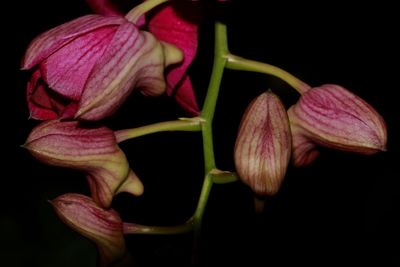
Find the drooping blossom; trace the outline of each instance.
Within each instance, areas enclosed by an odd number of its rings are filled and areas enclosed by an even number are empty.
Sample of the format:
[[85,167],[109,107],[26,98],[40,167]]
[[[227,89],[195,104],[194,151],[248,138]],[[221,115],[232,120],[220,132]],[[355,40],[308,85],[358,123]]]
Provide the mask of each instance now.
[[60,219],[67,225],[74,230],[85,237],[94,242],[97,246],[99,254],[99,266],[105,267],[110,266],[122,258],[126,251],[125,243],[123,233],[123,223],[118,213],[112,209],[104,209],[100,207],[89,197],[83,195],[72,193],[68,193],[60,196],[51,201],[50,201]]
[[182,60],[182,53],[175,47],[165,43],[160,43],[152,34],[139,30],[137,26],[123,17],[115,16],[87,15],[61,25],[50,30],[40,35],[32,41],[27,50],[22,63],[22,69],[33,69],[33,74],[27,88],[27,98],[32,118],[42,120],[61,118],[75,118],[85,120],[98,120],[113,114],[135,87],[147,95],[159,95],[165,92],[164,67]]
[[284,178],[290,158],[291,150],[291,136],[288,118],[285,108],[279,98],[269,91],[262,94],[252,101],[246,110],[242,118],[235,146],[234,157],[237,172],[241,180],[245,183],[259,196],[271,196],[278,192]]
[[293,138],[293,154],[292,158],[295,166],[302,166],[310,163],[319,155],[315,145],[319,145],[335,149],[363,154],[372,154],[386,149],[387,135],[386,126],[384,120],[373,107],[359,97],[340,86],[331,84],[327,84],[309,90],[302,95],[297,103],[290,108],[288,112]]
[[26,141],[24,147],[28,149],[34,157],[43,162],[50,165],[70,168],[80,170],[86,173],[88,181],[94,201],[99,205],[103,207],[109,207],[114,195],[120,192],[127,192],[137,196],[143,194],[143,186],[140,180],[129,167],[129,164],[124,153],[118,146],[113,131],[105,127],[91,128],[86,128],[80,127],[78,121],[62,122],[55,120],[51,120],[42,123],[33,129]]

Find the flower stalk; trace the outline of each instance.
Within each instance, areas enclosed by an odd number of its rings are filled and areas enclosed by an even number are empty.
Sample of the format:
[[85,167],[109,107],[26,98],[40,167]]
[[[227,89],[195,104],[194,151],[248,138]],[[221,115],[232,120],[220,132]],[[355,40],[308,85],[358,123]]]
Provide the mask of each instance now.
[[257,72],[275,76],[276,77],[281,79],[287,83],[291,86],[301,94],[302,94],[312,88],[310,86],[293,75],[282,69],[278,67],[265,63],[257,61],[247,59],[237,56],[228,53],[227,58],[226,68],[228,69],[246,71]]

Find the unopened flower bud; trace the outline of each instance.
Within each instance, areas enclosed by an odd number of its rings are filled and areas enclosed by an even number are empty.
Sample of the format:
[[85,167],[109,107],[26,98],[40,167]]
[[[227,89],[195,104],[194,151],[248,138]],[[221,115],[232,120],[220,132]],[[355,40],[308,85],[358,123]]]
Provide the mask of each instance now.
[[108,207],[111,203],[113,197],[116,193],[124,191],[129,192],[135,195],[140,195],[143,191],[143,186],[137,176],[130,170],[128,162],[124,153],[118,146],[113,131],[105,127],[93,128],[82,128],[77,121],[61,122],[57,120],[42,123],[33,129],[28,138],[24,147],[28,149],[34,157],[47,164],[57,166],[70,168],[85,171],[87,175],[93,198],[97,203],[103,207]]
[[236,169],[242,181],[251,187],[251,188],[258,196],[268,196],[273,195],[278,192],[285,175],[290,158],[291,150],[291,136],[288,118],[285,108],[279,98],[269,90],[257,97],[248,107],[242,119],[236,142],[234,156]]
[[99,253],[100,266],[106,267],[118,260],[125,254],[125,243],[123,233],[122,221],[119,215],[115,210],[111,209],[106,210],[100,207],[90,198],[83,195],[70,193],[58,197],[50,202],[53,206],[57,214],[61,220],[75,231],[96,243]]
[[290,108],[288,112],[293,136],[293,159],[294,165],[299,166],[305,165],[311,162],[317,157],[318,153],[315,149],[315,145],[319,145],[340,150],[353,152],[363,154],[372,154],[386,149],[387,135],[385,122],[381,116],[367,103],[357,96],[340,86],[328,84],[314,88],[304,93],[296,104]]

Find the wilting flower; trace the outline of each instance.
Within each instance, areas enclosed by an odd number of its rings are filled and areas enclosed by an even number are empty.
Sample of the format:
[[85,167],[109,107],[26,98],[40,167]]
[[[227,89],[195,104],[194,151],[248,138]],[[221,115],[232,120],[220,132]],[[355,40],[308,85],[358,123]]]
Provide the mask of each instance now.
[[364,154],[372,154],[386,149],[387,135],[385,123],[382,117],[367,103],[357,96],[340,86],[328,84],[315,88],[311,89],[303,94],[298,102],[293,106],[288,111],[293,137],[293,159],[294,165],[299,166],[305,165],[311,162],[317,157],[316,144],[323,146],[340,150],[354,152]]
[[260,196],[268,196],[276,194],[284,178],[290,158],[291,148],[291,136],[288,118],[285,108],[278,97],[270,91],[262,94],[252,101],[242,118],[235,146],[234,156],[236,169],[242,181],[251,187],[254,192]]
[[106,267],[117,261],[123,257],[125,253],[125,243],[123,233],[122,221],[119,215],[115,210],[111,209],[106,210],[100,207],[90,198],[83,195],[70,193],[58,197],[50,202],[53,206],[57,214],[61,220],[75,231],[96,243],[99,253],[100,266]]
[[120,192],[128,192],[135,195],[140,195],[143,191],[143,185],[130,168],[126,157],[122,150],[118,147],[113,131],[105,127],[93,128],[82,128],[77,121],[67,122],[61,122],[57,120],[52,120],[42,123],[33,129],[28,138],[24,147],[28,149],[35,158],[47,164],[56,166],[72,168],[86,172],[93,199],[103,207],[108,207],[111,203],[113,196]]
[[[171,1],[171,2],[156,9],[152,16],[147,18],[149,31],[158,39],[167,43],[174,45],[184,52],[184,58],[181,64],[173,66],[167,70],[167,84],[166,93],[175,97],[178,104],[185,110],[193,115],[199,115],[199,108],[195,96],[190,78],[187,73],[188,68],[194,59],[197,51],[198,43],[198,31],[201,14],[198,1],[193,1],[193,3],[187,3],[191,1]],[[92,9],[97,12],[104,15],[117,14],[124,15],[119,5],[121,1],[111,0],[87,0],[87,2]]]
[[133,88],[139,88],[145,95],[161,95],[165,90],[164,67],[170,64],[179,62],[182,58],[182,54],[176,47],[158,42],[153,35],[147,32],[140,31],[135,24],[122,17],[113,16],[87,15],[61,25],[42,34],[32,41],[26,52],[22,65],[23,69],[33,69],[33,74],[27,88],[28,103],[32,118],[45,120],[59,118],[69,118],[73,117],[86,120],[98,120],[110,115],[117,109],[128,96]]

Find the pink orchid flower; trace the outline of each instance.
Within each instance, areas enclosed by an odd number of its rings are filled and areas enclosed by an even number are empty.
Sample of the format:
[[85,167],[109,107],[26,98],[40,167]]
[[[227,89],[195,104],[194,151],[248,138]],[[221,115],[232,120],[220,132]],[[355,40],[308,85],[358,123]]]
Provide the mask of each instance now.
[[33,129],[28,137],[24,147],[28,149],[34,157],[43,162],[50,165],[70,168],[84,171],[87,175],[87,179],[92,193],[92,197],[96,203],[103,207],[109,207],[114,195],[120,192],[127,192],[137,196],[143,194],[143,185],[139,179],[130,168],[126,157],[122,150],[118,147],[115,136],[113,131],[105,127],[95,128],[82,128],[77,121],[65,122],[61,122],[57,120],[51,120],[42,123]]
[[[187,112],[195,116],[199,114],[199,109],[190,78],[187,73],[188,68],[194,59],[197,51],[198,43],[199,8],[198,10],[195,5],[172,5],[175,3],[169,3],[158,8],[154,14],[148,18],[148,30],[158,39],[166,43],[174,45],[184,52],[184,58],[181,64],[173,66],[167,70],[166,78],[167,84],[166,93],[170,96],[174,96],[178,104]],[[114,15],[118,14],[123,15],[123,12],[119,8],[115,0],[87,0],[87,2],[95,12],[105,15]],[[181,17],[184,13],[185,18]]]
[[165,91],[166,85],[164,78],[164,67],[182,60],[181,52],[173,46],[158,42],[151,33],[140,31],[136,25],[123,17],[113,16],[88,15],[76,19],[54,28],[40,35],[32,41],[27,50],[22,63],[22,69],[33,69],[33,74],[27,88],[27,98],[32,118],[43,120],[62,118],[75,118],[85,120],[98,120],[113,114],[134,88],[138,88],[146,95],[160,95]]
[[303,94],[298,102],[289,109],[288,113],[291,125],[293,144],[292,160],[295,166],[303,166],[312,162],[319,154],[315,145],[319,145],[335,149],[363,154],[373,154],[386,149],[387,133],[385,122],[375,109],[359,97],[340,86],[331,84],[327,84],[309,90]]
[[115,210],[111,209],[106,210],[98,206],[91,198],[79,194],[69,193],[58,197],[50,202],[53,206],[58,216],[64,223],[77,232],[94,242],[97,246],[99,254],[99,266],[105,267],[114,264],[124,256],[126,248],[123,233],[123,224],[119,215]]

